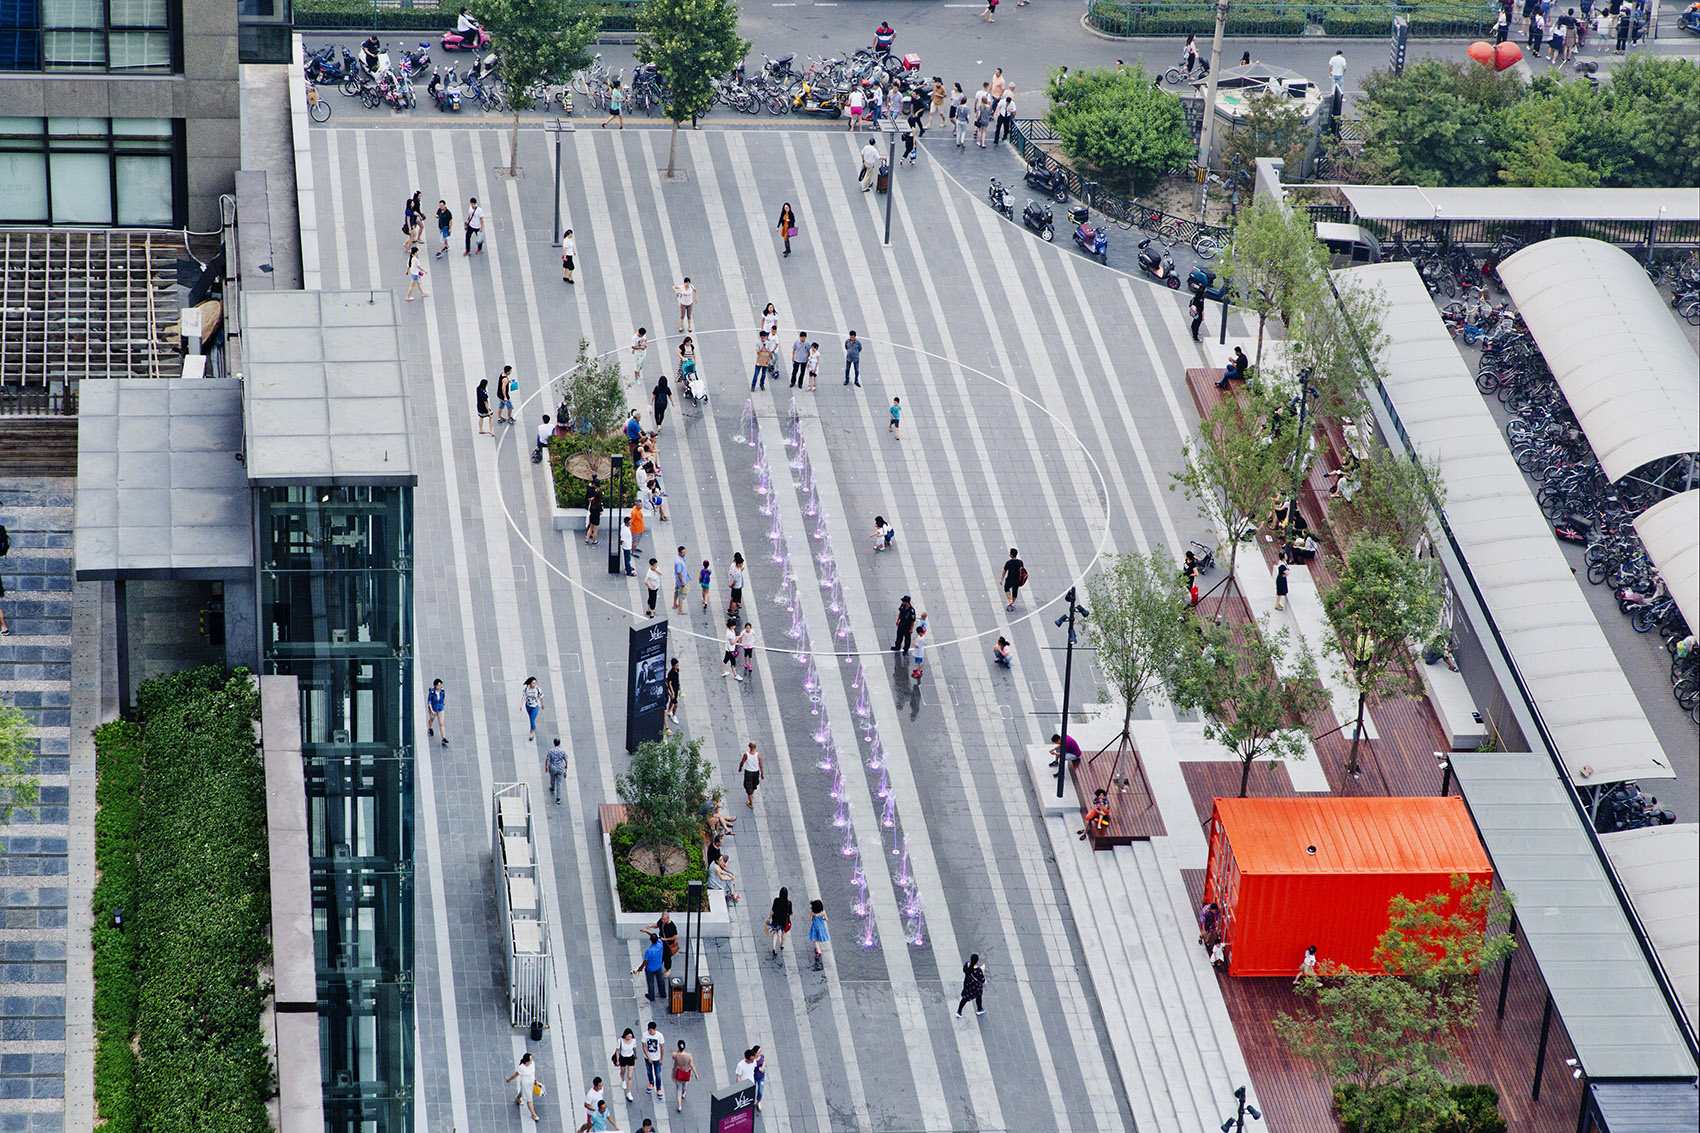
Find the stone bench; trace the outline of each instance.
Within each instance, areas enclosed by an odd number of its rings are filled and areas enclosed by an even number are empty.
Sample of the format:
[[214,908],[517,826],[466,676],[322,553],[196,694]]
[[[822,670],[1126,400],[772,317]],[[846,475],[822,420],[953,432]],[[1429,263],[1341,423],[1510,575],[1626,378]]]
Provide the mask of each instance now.
[[1453,671],[1441,660],[1429,665],[1421,662],[1421,648],[1413,645],[1412,652],[1417,659],[1417,668],[1430,704],[1453,751],[1474,751],[1489,737],[1489,731],[1460,672]]

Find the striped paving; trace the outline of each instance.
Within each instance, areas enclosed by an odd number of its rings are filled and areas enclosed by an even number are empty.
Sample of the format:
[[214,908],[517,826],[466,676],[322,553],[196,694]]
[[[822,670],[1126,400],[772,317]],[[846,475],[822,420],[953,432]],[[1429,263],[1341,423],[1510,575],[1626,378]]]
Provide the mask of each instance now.
[[[703,950],[717,989],[713,1015],[658,1019],[669,1039],[686,1038],[710,1087],[726,1084],[745,1046],[763,1044],[770,1072],[764,1118],[775,1129],[1192,1128],[1235,1066],[1212,1031],[1173,1101],[1160,1082],[1173,1068],[1109,1037],[1165,1026],[1164,1050],[1185,1051],[1190,1013],[1143,1012],[1099,993],[1082,951],[1102,944],[1067,897],[1054,848],[1032,803],[1019,752],[1050,733],[1063,673],[1048,606],[1105,551],[1181,544],[1200,525],[1168,485],[1186,425],[1175,390],[1192,354],[1178,298],[1094,266],[999,219],[928,160],[899,172],[891,248],[881,246],[884,200],[853,184],[854,143],[835,131],[704,131],[679,137],[689,180],[663,184],[664,132],[584,130],[566,139],[563,215],[579,241],[578,285],[563,285],[551,237],[551,147],[538,130],[521,133],[522,179],[500,177],[507,134],[463,129],[326,129],[313,133],[323,286],[402,289],[401,197],[415,186],[460,214],[475,194],[490,217],[487,254],[427,261],[431,298],[403,307],[422,475],[416,509],[416,611],[422,685],[440,675],[449,688],[450,748],[419,743],[419,1097],[430,1126],[497,1129],[521,1120],[503,1081],[522,1049],[534,1049],[553,1093],[542,1126],[572,1129],[589,1075],[613,1078],[608,1055],[620,1030],[647,1022],[634,945],[613,938],[595,805],[617,798],[626,627],[641,623],[636,581],[606,575],[603,552],[552,530],[546,476],[525,459],[538,418],[559,400],[546,381],[571,365],[581,335],[617,358],[640,323],[669,361],[677,342],[670,284],[689,274],[701,289],[695,335],[714,397],[701,417],[676,401],[663,434],[670,523],[651,522],[642,558],[714,560],[714,608],[672,616],[674,650],[684,669],[683,729],[702,740],[735,804],[737,753],[755,739],[770,774],[730,844],[744,903],[734,911],[734,935]],[[486,835],[491,785],[520,777],[543,799],[540,755],[524,738],[518,686],[536,674],[549,701],[538,735],[560,734],[573,754],[567,802],[544,805],[542,857],[555,863],[547,913],[560,927],[555,1026],[536,1049],[505,1025]],[[816,895],[828,905],[834,937],[823,973],[768,963],[760,921],[780,885],[800,910]],[[748,392],[760,309],[779,308],[781,354],[801,326],[823,345],[818,393]],[[725,569],[737,549],[753,567],[747,607],[762,646],[751,681],[717,678]],[[521,423],[494,440],[476,435],[471,387],[507,363],[522,377]],[[934,645],[919,685],[887,650],[893,608],[906,592],[927,612]],[[1136,880],[1103,891],[1142,933],[1177,923],[1171,887]],[[617,1105],[621,1127],[701,1128],[708,1090],[695,1088],[681,1121],[671,1106]],[[989,963],[987,1015],[954,1019],[961,963],[973,951]],[[1016,613],[1004,612],[997,568],[1018,545],[1033,577]],[[768,516],[755,489],[746,402],[778,489]],[[797,577],[795,614],[770,600],[780,584],[768,535],[782,539]],[[860,390],[841,386],[842,340],[851,327],[866,341]],[[800,216],[796,255],[781,259],[769,223],[788,200]],[[805,696],[792,625],[814,642],[821,691]],[[816,738],[830,727],[844,789],[842,826]],[[869,555],[865,537],[877,512],[899,528],[894,554]],[[1016,668],[1001,672],[986,655],[1000,632],[1015,642]],[[859,921],[850,868],[862,862],[871,919]],[[815,491],[799,491],[790,466],[800,437]],[[900,442],[884,428],[894,395],[907,407]],[[869,733],[879,737],[885,766],[869,769]],[[829,546],[841,586],[823,590]],[[1076,697],[1092,692],[1077,663]]]

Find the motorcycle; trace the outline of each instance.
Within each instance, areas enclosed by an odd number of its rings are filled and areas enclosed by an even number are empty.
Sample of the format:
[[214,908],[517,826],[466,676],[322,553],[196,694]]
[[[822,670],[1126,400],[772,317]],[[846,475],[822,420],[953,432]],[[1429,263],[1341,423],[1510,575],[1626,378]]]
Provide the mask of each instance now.
[[452,30],[444,33],[441,39],[441,46],[444,51],[463,50],[481,50],[488,47],[491,42],[489,34],[483,29],[475,26],[464,33]]
[[1627,587],[1617,590],[1616,594],[1621,614],[1630,615],[1637,608],[1650,606],[1660,601],[1665,597],[1666,591],[1662,578],[1658,578],[1651,588],[1644,590],[1639,590],[1634,587]]
[[1006,189],[995,177],[990,179],[988,194],[989,202],[994,209],[1013,220],[1013,207]]
[[1603,791],[1593,811],[1593,818],[1596,831],[1602,833],[1674,824],[1675,820],[1674,812],[1659,807],[1657,798],[1643,794],[1637,782],[1618,783]]
[[304,64],[307,80],[317,85],[330,85],[339,84],[357,72],[358,65],[352,53],[344,46],[341,50],[342,57],[340,65],[335,58],[336,46],[327,46],[307,59]]
[[1041,159],[1029,163],[1024,178],[1027,185],[1051,196],[1059,203],[1068,200],[1068,189],[1066,176],[1062,171],[1049,166]]
[[823,93],[815,85],[805,82],[793,97],[792,102],[793,112],[801,114],[815,114],[837,119],[843,115],[847,91],[840,89],[830,89]]
[[1023,222],[1026,227],[1038,233],[1048,242],[1054,240],[1054,230],[1052,210],[1049,205],[1042,205],[1030,198],[1024,207]]
[[1180,279],[1176,272],[1173,259],[1166,251],[1160,254],[1150,248],[1151,239],[1149,237],[1139,243],[1138,264],[1141,272],[1149,275],[1173,289],[1179,289]]
[[1069,218],[1076,226],[1073,233],[1073,241],[1087,254],[1098,258],[1107,265],[1107,236],[1101,226],[1094,227],[1090,222],[1090,211],[1085,205],[1070,208]]
[[413,79],[430,69],[430,43],[421,41],[418,45],[418,50],[401,52],[398,68],[405,77]]
[[427,89],[431,101],[439,112],[459,112],[461,108],[461,99],[460,78],[455,68],[451,65],[445,73],[434,72]]
[[1201,268],[1195,268],[1189,273],[1188,286],[1195,293],[1201,293],[1206,301],[1219,301],[1226,295],[1232,302],[1233,292],[1231,280],[1224,276],[1219,276],[1212,270]]

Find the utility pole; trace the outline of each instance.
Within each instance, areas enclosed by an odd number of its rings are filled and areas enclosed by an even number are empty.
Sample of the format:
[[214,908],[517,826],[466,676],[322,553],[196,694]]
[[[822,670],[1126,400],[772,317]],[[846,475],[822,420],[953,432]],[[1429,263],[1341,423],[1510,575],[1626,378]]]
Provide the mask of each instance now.
[[886,192],[887,200],[885,212],[884,245],[889,247],[892,215],[892,201],[894,195],[896,164],[895,149],[898,133],[896,119],[888,117],[883,120],[881,126],[888,133],[889,143],[887,167],[888,173],[888,183]]
[[1068,607],[1066,615],[1057,617],[1055,624],[1060,627],[1066,621],[1068,628],[1062,707],[1062,716],[1057,755],[1057,799],[1063,798],[1068,764],[1066,748],[1069,737],[1068,728],[1068,718],[1072,671],[1072,656],[1077,641],[1075,618],[1077,613],[1083,617],[1089,616],[1088,611],[1078,605],[1076,588],[1071,587],[1065,596]]
[[1209,161],[1214,139],[1215,105],[1220,56],[1229,6],[1229,0],[1217,0],[1215,25],[1205,94],[1204,117],[1201,129],[1201,140],[1198,162],[1203,174],[1200,178],[1199,208],[1203,207],[1204,194],[1207,188]]

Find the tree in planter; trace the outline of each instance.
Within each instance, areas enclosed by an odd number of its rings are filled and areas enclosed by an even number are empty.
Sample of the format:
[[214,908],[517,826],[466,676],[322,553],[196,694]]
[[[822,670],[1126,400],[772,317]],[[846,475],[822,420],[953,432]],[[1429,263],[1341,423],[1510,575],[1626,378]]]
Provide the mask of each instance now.
[[1182,471],[1173,475],[1170,490],[1180,489],[1196,505],[1200,516],[1229,539],[1227,569],[1230,582],[1234,577],[1243,533],[1256,526],[1288,481],[1283,456],[1292,450],[1287,438],[1293,430],[1290,416],[1275,411],[1285,403],[1270,397],[1261,381],[1248,382],[1239,401],[1222,399],[1201,422],[1198,435],[1183,442],[1184,463]]
[[557,0],[470,0],[471,14],[500,50],[504,87],[512,115],[508,176],[518,176],[519,111],[530,109],[536,102],[534,92],[548,85],[566,82],[573,73],[589,66],[592,61],[588,48],[600,33],[601,15],[599,8]]
[[1251,767],[1258,758],[1281,760],[1302,758],[1309,733],[1304,718],[1327,702],[1319,685],[1315,661],[1301,643],[1289,653],[1287,629],[1275,630],[1266,618],[1256,627],[1242,626],[1237,633],[1230,627],[1193,618],[1191,624],[1199,638],[1177,659],[1172,697],[1179,707],[1198,709],[1205,714],[1205,735],[1231,751],[1243,763],[1238,797],[1246,797]]
[[556,383],[557,390],[570,415],[570,427],[576,432],[587,432],[600,436],[611,434],[623,424],[628,412],[624,385],[619,362],[612,356],[592,356],[590,340],[581,337],[575,364],[565,377]]
[[[701,754],[701,739],[686,740],[676,731],[657,741],[646,741],[634,752],[629,769],[616,778],[616,791],[628,809],[628,820],[640,828],[639,846],[650,853],[657,877],[678,870],[666,868],[669,858],[688,860],[683,849],[701,826],[699,811],[703,800],[708,794],[710,767]],[[645,868],[634,860],[632,865]]]
[[1147,192],[1164,174],[1184,166],[1196,149],[1185,128],[1180,98],[1155,88],[1149,75],[1137,64],[1120,73],[1110,69],[1086,70],[1070,74],[1066,81],[1054,75],[1050,82],[1050,107],[1044,120],[1058,135],[1064,153],[1073,161],[1095,168],[1111,187],[1137,193]]
[[1478,973],[1505,960],[1517,946],[1508,930],[1510,894],[1498,899],[1491,885],[1457,875],[1449,888],[1415,899],[1397,895],[1389,903],[1389,926],[1377,945],[1374,972],[1358,972],[1321,963],[1318,978],[1299,982],[1298,991],[1313,1001],[1314,1010],[1302,1015],[1280,1014],[1276,1032],[1296,1055],[1316,1061],[1318,1078],[1334,1081],[1343,1119],[1353,1129],[1413,1133],[1459,1117],[1459,1094],[1447,1085],[1446,1070],[1458,1053],[1459,1039],[1479,1015]]
[[1351,545],[1337,583],[1323,595],[1323,604],[1334,632],[1324,646],[1343,663],[1358,691],[1357,713],[1347,771],[1356,774],[1367,699],[1415,690],[1415,681],[1406,671],[1407,641],[1429,641],[1440,627],[1441,600],[1439,584],[1432,560],[1420,560],[1404,548],[1382,537],[1368,537]]
[[1345,497],[1337,507],[1346,520],[1336,528],[1348,532],[1348,544],[1364,537],[1381,537],[1401,547],[1414,550],[1433,513],[1445,504],[1445,488],[1437,461],[1419,453],[1414,459],[1402,449],[1396,450],[1372,443],[1366,456],[1347,472],[1342,483]]
[[34,735],[34,727],[26,713],[10,704],[0,704],[0,825],[8,824],[16,808],[34,806],[39,799],[39,779],[28,773],[37,754],[37,742]]
[[738,8],[727,0],[646,0],[636,19],[640,37],[636,56],[641,63],[654,64],[669,94],[664,110],[672,123],[666,177],[670,180],[675,174],[677,137],[681,123],[711,109],[717,98],[717,76],[727,74],[750,50],[750,43],[738,37]]
[[1290,327],[1295,313],[1312,305],[1325,287],[1323,278],[1328,266],[1325,250],[1318,240],[1307,210],[1286,208],[1260,196],[1240,216],[1224,252],[1222,272],[1236,283],[1239,304],[1256,313],[1258,324],[1254,363],[1261,374],[1265,325],[1271,316],[1278,315]]
[[1124,722],[1115,765],[1110,774],[1111,783],[1117,780],[1121,758],[1131,745],[1130,728],[1135,702],[1148,693],[1174,685],[1176,660],[1193,648],[1183,604],[1177,600],[1178,568],[1174,560],[1159,550],[1147,555],[1136,553],[1108,556],[1098,572],[1088,578],[1087,589],[1093,615],[1085,624],[1105,683],[1124,701]]

